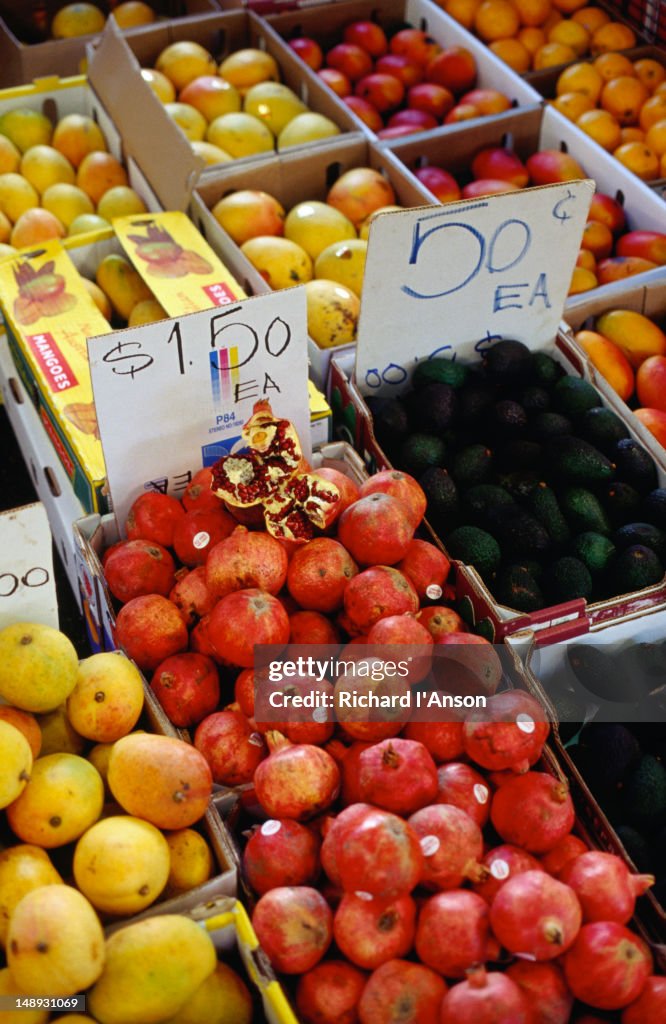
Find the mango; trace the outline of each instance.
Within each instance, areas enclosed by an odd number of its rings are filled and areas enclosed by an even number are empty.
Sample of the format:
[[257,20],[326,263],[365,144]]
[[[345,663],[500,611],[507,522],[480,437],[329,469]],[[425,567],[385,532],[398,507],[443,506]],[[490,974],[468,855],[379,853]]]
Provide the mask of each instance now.
[[615,256],[600,260],[597,265],[596,274],[599,285],[607,284],[617,280],[622,280],[635,274],[642,273],[656,268],[658,264],[638,256]]
[[231,967],[219,961],[214,972],[207,978],[181,1010],[169,1020],[167,1024],[250,1024],[253,1018],[253,1009],[252,998],[244,981]]
[[626,401],[631,397],[634,389],[634,373],[632,367],[623,351],[609,339],[596,332],[589,330],[580,330],[575,335],[575,340],[586,354],[594,366],[621,398]]
[[25,842],[48,848],[58,847],[75,840],[100,817],[104,800],[104,786],[100,775],[91,763],[79,756],[70,754],[51,754],[37,759],[34,763],[30,780],[19,797],[6,809],[7,818],[14,833]]
[[134,268],[126,258],[119,254],[108,254],[99,264],[96,274],[96,282],[108,298],[115,313],[124,320],[128,320],[133,307],[139,302],[153,297],[151,291]]
[[63,702],[75,686],[78,669],[78,656],[72,643],[64,634],[52,627],[43,624],[29,623],[15,623],[0,630],[0,695],[6,702],[26,711],[40,713],[51,711]]
[[67,700],[67,712],[70,722],[78,733],[88,739],[98,743],[113,742],[128,734],[135,726],[142,711],[144,699],[143,680],[135,664],[127,658],[114,652],[101,652],[80,661],[76,685]]
[[666,356],[652,356],[643,362],[639,368],[636,377],[636,389],[639,406],[661,410],[666,413]]
[[635,410],[635,415],[639,420],[653,435],[659,444],[666,449],[666,413],[660,409],[652,408],[639,408]]
[[0,946],[5,944],[10,919],[16,905],[28,892],[45,885],[62,884],[62,879],[52,864],[45,850],[29,844],[20,844],[0,851]]
[[[38,1024],[45,1024],[50,1018],[49,1010],[33,1009],[23,1009],[19,1011],[0,1009],[0,1024]],[[8,968],[1,968],[0,973],[0,997],[21,995],[25,994],[16,984]],[[77,1014],[77,1018],[83,1015]]]
[[666,233],[646,230],[636,230],[625,233],[618,241],[616,245],[616,256],[637,256],[661,265],[666,263]]
[[44,756],[55,753],[67,753],[79,755],[83,753],[85,746],[85,741],[76,731],[71,724],[67,716],[66,705],[64,703],[50,713],[37,716],[42,738],[41,755]]
[[169,1019],[181,1010],[216,967],[216,951],[210,936],[194,921],[181,915],[160,915],[128,925],[113,933],[106,942],[106,960],[103,972],[88,994],[87,1009],[100,1024],[158,1024]]
[[19,729],[7,722],[0,720],[0,749],[2,749],[2,773],[0,777],[0,808],[6,807],[18,797],[25,787],[29,779],[29,775],[33,762],[32,752],[29,743],[25,736]]
[[666,336],[657,325],[647,317],[633,310],[615,309],[603,314],[597,320],[595,325],[597,332],[615,343],[624,353],[633,367],[637,368],[647,358],[653,355],[666,355]]

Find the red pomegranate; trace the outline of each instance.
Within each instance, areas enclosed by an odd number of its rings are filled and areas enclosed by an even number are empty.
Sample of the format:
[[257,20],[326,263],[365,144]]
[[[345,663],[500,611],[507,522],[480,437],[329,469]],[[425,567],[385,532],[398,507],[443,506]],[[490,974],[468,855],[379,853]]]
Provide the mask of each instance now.
[[202,510],[220,507],[220,499],[212,492],[211,487],[213,475],[211,467],[204,467],[196,472],[183,493],[182,503],[186,510]]
[[192,628],[205,615],[209,614],[215,604],[215,600],[205,584],[205,566],[198,566],[188,571],[185,567],[176,573],[176,582],[168,595],[169,599],[177,606],[187,627]]
[[424,865],[420,881],[427,887],[447,890],[456,889],[466,880],[479,881],[487,876],[487,870],[479,862],[483,853],[483,836],[477,824],[460,808],[446,804],[435,804],[421,809],[409,817],[408,824],[419,837],[424,858]]
[[625,1008],[638,999],[653,969],[653,960],[649,947],[639,936],[617,922],[595,922],[583,925],[574,944],[566,954],[563,963],[566,980],[574,996],[595,1009],[608,1010],[617,1010]]
[[570,832],[548,852],[538,859],[546,872],[558,878],[563,869],[573,860],[589,849],[585,842]]
[[446,633],[435,642],[433,653],[433,674],[438,687],[451,694],[463,696],[467,695],[491,697],[495,692],[502,679],[502,664],[494,646],[482,637],[471,633]]
[[666,976],[657,976],[653,975],[648,978],[638,999],[627,1007],[622,1013],[621,1024],[661,1024],[666,1018]]
[[[324,745],[331,737],[334,730],[333,719],[327,720],[326,702],[333,702],[333,686],[327,679],[317,680],[312,676],[295,676],[285,679],[281,684],[261,681],[255,692],[254,715],[257,727],[262,732],[276,731],[283,734],[293,744],[309,744]],[[317,699],[321,703],[313,711],[312,707],[288,705],[289,699],[304,700],[308,698]],[[270,703],[271,699],[284,701],[285,706],[281,709],[273,708]]]
[[278,887],[309,885],[316,881],[319,871],[319,840],[310,828],[288,819],[269,819],[253,830],[243,852],[242,865],[244,874],[251,888],[260,895]]
[[387,469],[374,474],[362,483],[360,490],[360,499],[372,494],[381,493],[386,494],[400,501],[405,511],[404,514],[415,531],[425,514],[427,503],[427,498],[421,486],[415,478],[401,471],[393,469]]
[[490,935],[488,905],[473,892],[458,889],[435,894],[422,905],[418,920],[415,941],[416,953],[421,961],[447,978],[461,978],[476,964],[483,963],[499,950]]
[[539,861],[529,853],[519,847],[508,844],[502,844],[487,851],[481,863],[488,869],[488,876],[479,883],[474,883],[474,892],[483,897],[490,906],[495,897],[507,880],[523,872],[537,870],[541,867]]
[[340,637],[338,631],[332,622],[324,615],[316,611],[302,610],[296,612],[289,616],[290,632],[290,643],[297,645],[309,644],[332,645],[338,645]]
[[509,966],[506,972],[509,978],[519,986],[531,1011],[531,1024],[568,1024],[573,1003],[573,998],[567,986],[560,967],[552,962],[535,963],[524,960],[518,960]]
[[602,921],[614,921],[625,925],[634,914],[637,897],[646,892],[655,881],[653,875],[631,874],[625,862],[619,856],[595,850],[589,850],[568,863],[560,873],[560,879],[575,891],[581,904],[585,922]]
[[338,519],[338,538],[356,562],[362,565],[393,565],[404,558],[414,533],[415,528],[403,503],[386,493],[376,492],[360,498],[346,509]]
[[421,682],[427,677],[431,670],[433,640],[427,630],[410,614],[384,616],[370,628],[367,639],[368,645],[372,646],[377,655],[396,662],[401,661],[407,665],[406,681],[411,685]]
[[570,887],[539,870],[520,873],[507,880],[494,898],[490,911],[490,922],[494,933],[504,947],[514,954],[528,955],[538,961],[552,960],[570,948],[579,932],[582,921],[582,910],[576,894]]
[[452,987],[446,994],[442,1003],[439,1024],[532,1024],[532,1018],[524,996],[519,987],[506,973],[489,973],[481,966],[470,972],[468,979]]
[[361,801],[367,802],[400,815],[407,815],[430,803],[437,793],[437,769],[431,756],[422,743],[398,737],[373,744],[361,753],[358,760],[359,770],[358,787]]
[[453,609],[443,605],[432,605],[421,609],[417,615],[417,620],[426,627],[436,641],[450,633],[465,633],[465,625],[462,619]]
[[226,710],[210,714],[199,723],[194,736],[194,745],[204,756],[210,765],[214,780],[217,784],[231,786],[241,785],[251,781],[258,766],[266,755],[266,749],[260,736],[252,730],[248,720],[238,711]]
[[347,832],[358,822],[362,821],[366,815],[375,810],[369,805],[357,803],[344,809],[336,816],[325,819],[322,829],[323,840],[320,855],[322,867],[332,884],[341,889],[341,881],[337,863],[337,858],[339,850],[346,837]]
[[367,981],[358,1006],[358,1024],[428,1024],[438,1020],[441,1002],[446,990],[446,984],[438,974],[423,965],[400,959],[394,959],[388,961],[375,970]]
[[438,600],[442,597],[443,589],[450,571],[450,561],[439,548],[429,542],[414,538],[410,543],[404,558],[398,563],[397,568],[411,580],[421,600]]
[[142,539],[135,539],[118,543],[105,561],[105,578],[110,591],[118,601],[125,603],[134,598],[151,594],[159,594],[166,598],[175,584],[175,563],[168,550],[156,542]]
[[208,619],[207,632],[209,640],[220,659],[240,667],[253,667],[255,645],[270,645],[285,647],[289,638],[289,619],[280,601],[269,593],[256,588],[231,592],[218,601]]
[[325,750],[310,744],[292,744],[278,732],[269,732],[266,737],[271,754],[258,766],[254,776],[254,783],[257,799],[267,814],[275,818],[291,818],[297,820],[307,820],[327,809],[338,795],[340,784],[340,774],[336,762]]
[[409,894],[390,900],[367,898],[348,893],[343,896],[334,916],[333,931],[336,944],[345,957],[357,966],[367,970],[373,970],[389,960],[406,955],[410,951],[414,939],[416,916],[416,906]]
[[448,709],[447,716],[452,720],[444,721],[409,721],[402,733],[405,738],[421,742],[426,747],[437,764],[455,760],[463,754],[463,722],[454,720],[455,709]]
[[405,821],[393,814],[373,808],[363,815],[354,818],[350,813],[353,808],[348,808],[345,813],[350,814],[347,825],[342,826],[332,840],[337,878],[345,892],[352,893],[364,892],[376,897],[390,899],[410,892],[416,885],[421,875],[423,859],[418,837],[414,831]]
[[386,565],[375,565],[354,576],[348,583],[344,592],[344,611],[352,626],[360,633],[367,634],[373,625],[383,617],[408,613],[416,614],[419,607],[419,599],[410,581],[396,569]]
[[517,772],[526,772],[539,758],[549,732],[549,724],[544,710],[539,702],[524,691],[513,690],[494,695],[489,699],[485,708],[480,708],[470,713],[465,720],[463,736],[467,755],[478,764],[492,771],[511,769]]
[[242,713],[249,718],[254,717],[255,691],[255,682],[254,669],[243,669],[237,676],[234,686],[234,699],[238,704]]
[[341,775],[341,799],[344,806],[361,802],[359,783],[359,768],[360,756],[364,750],[368,749],[372,744],[364,741],[355,741],[348,748],[338,740],[333,740],[326,747],[327,751],[334,757],[340,769]]
[[221,598],[235,591],[256,588],[275,595],[281,590],[287,577],[288,559],[283,546],[267,532],[250,532],[244,527],[237,526],[230,535],[210,549],[206,562],[206,584],[215,597]]
[[214,546],[229,536],[237,527],[235,520],[219,503],[218,508],[189,510],[174,528],[173,546],[177,556],[182,563],[191,567],[204,565]]
[[116,618],[116,642],[138,666],[143,672],[152,672],[167,657],[185,650],[188,645],[188,633],[179,611],[167,598],[157,594],[149,594],[133,598],[121,607]]
[[491,820],[497,832],[506,842],[523,847],[532,853],[547,853],[573,828],[575,814],[567,784],[548,774],[539,772],[529,772],[507,780],[496,792],[491,803]]
[[125,525],[125,532],[128,540],[141,539],[155,542],[163,547],[172,547],[174,530],[179,521],[185,516],[185,510],[181,502],[174,497],[155,491],[149,491],[140,495],[133,503],[129,510]]
[[152,689],[171,722],[176,726],[185,728],[197,724],[207,715],[213,712],[219,703],[220,691],[218,670],[213,660],[203,655],[193,652],[184,652],[165,659],[156,669],[151,680]]
[[357,1009],[367,978],[360,970],[341,960],[329,960],[319,964],[301,976],[296,991],[295,1001],[300,1020],[307,1024],[357,1024],[358,1020]]
[[358,573],[358,567],[347,550],[336,540],[326,537],[317,537],[302,546],[294,553],[289,564],[286,583],[290,594],[302,608],[325,613],[334,611],[341,607],[345,588],[350,579]]
[[212,644],[208,635],[208,627],[210,619],[210,615],[208,614],[203,616],[197,624],[191,629],[190,636],[190,649],[194,652],[202,654],[215,660],[218,664],[222,664],[222,659],[220,659]]
[[438,788],[436,798],[436,803],[451,804],[465,811],[479,827],[483,828],[489,818],[491,791],[483,776],[468,764],[454,761],[440,766],[437,771]]
[[252,916],[252,924],[260,944],[276,970],[286,974],[300,974],[314,967],[322,958],[330,945],[332,937],[332,913],[323,896],[316,889],[306,886],[273,888],[259,899]]

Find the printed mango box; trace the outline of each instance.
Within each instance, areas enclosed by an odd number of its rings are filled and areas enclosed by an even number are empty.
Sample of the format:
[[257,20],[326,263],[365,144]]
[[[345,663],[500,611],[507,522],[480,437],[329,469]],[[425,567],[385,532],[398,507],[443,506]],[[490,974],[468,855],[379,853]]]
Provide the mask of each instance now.
[[73,263],[58,241],[49,241],[32,250],[0,262],[0,292],[9,341],[17,368],[36,404],[43,424],[71,480],[75,493],[88,511],[108,511],[103,453],[98,433],[87,355],[86,337],[110,332],[110,327],[89,296]]

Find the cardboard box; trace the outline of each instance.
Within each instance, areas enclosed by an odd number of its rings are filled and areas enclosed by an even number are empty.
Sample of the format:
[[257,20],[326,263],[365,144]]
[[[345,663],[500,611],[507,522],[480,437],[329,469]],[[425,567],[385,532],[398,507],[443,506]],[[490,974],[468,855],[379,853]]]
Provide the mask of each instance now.
[[[0,71],[0,85],[11,85],[30,82],[36,78],[57,74],[62,76],[79,74],[85,69],[86,45],[95,37],[90,35],[58,40],[48,38],[51,17],[64,5],[63,0],[4,0],[0,6],[0,52],[4,53]],[[166,32],[173,24],[194,24],[205,14],[214,15],[219,9],[214,0],[148,0],[158,16],[158,23]],[[128,37],[144,32],[144,28],[126,29]],[[97,5],[107,14],[111,4],[98,1]]]

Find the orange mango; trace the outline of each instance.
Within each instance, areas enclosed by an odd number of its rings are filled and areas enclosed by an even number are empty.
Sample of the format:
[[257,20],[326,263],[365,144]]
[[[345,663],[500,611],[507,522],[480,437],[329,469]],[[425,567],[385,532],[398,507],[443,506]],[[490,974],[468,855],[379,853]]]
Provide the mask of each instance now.
[[618,280],[622,280],[635,274],[642,273],[656,268],[658,264],[637,256],[616,256],[600,260],[597,267],[597,275],[600,285],[607,284]]
[[666,448],[666,412],[659,409],[651,408],[640,408],[635,411],[635,415],[646,428],[651,432],[662,447]]
[[666,336],[654,322],[642,314],[632,310],[616,309],[603,314],[596,320],[596,330],[621,348],[633,367],[637,369],[644,360],[653,355],[666,355]]
[[636,390],[638,400],[641,406],[660,410],[666,415],[666,357],[661,355],[654,355],[645,360],[638,369],[636,377]]
[[666,263],[666,233],[647,230],[636,230],[625,233],[618,241],[616,248],[616,256],[638,256],[661,265]]
[[589,330],[580,330],[575,335],[575,340],[587,355],[593,365],[622,399],[626,401],[632,395],[634,388],[634,373],[631,365],[622,350],[610,340],[597,332]]

